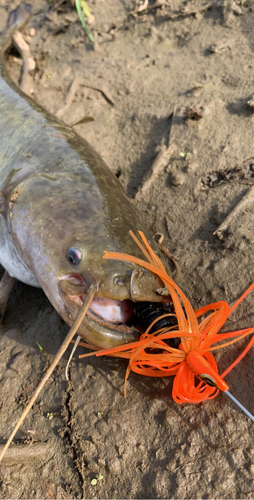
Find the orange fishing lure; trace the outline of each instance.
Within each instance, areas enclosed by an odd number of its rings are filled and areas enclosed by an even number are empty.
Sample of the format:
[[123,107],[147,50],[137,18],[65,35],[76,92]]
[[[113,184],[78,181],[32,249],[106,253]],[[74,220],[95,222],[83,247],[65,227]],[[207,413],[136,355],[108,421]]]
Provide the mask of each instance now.
[[[232,332],[217,334],[229,316],[254,287],[254,282],[231,308],[225,301],[216,302],[194,311],[188,299],[178,285],[168,275],[161,261],[150,246],[143,233],[139,231],[140,240],[130,231],[131,235],[146,257],[147,261],[126,254],[110,252],[105,252],[103,258],[108,259],[127,261],[137,264],[151,271],[159,276],[169,291],[174,307],[177,324],[169,328],[164,328],[152,333],[148,333],[159,318],[155,320],[137,342],[109,349],[103,349],[93,353],[97,356],[107,355],[122,357],[129,359],[125,380],[125,395],[126,393],[126,382],[131,370],[142,375],[156,377],[175,376],[173,386],[173,399],[178,403],[198,403],[215,397],[221,389],[234,399],[228,392],[229,387],[224,380],[225,377],[247,353],[254,343],[254,335],[241,355],[219,376],[217,364],[212,352],[237,342],[246,336],[254,333],[254,328],[249,328]],[[181,342],[178,348],[170,347],[165,341],[175,337],[181,338]],[[232,339],[219,345],[214,345],[226,339]],[[83,343],[79,344],[91,348],[93,347]],[[90,356],[90,353],[79,357]]]

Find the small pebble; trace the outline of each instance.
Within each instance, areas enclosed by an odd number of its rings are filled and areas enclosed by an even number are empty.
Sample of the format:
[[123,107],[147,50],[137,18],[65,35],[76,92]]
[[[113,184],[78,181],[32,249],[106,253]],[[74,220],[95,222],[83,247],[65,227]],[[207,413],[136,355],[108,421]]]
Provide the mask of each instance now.
[[195,120],[197,121],[203,118],[204,114],[202,108],[189,106],[187,107],[186,108],[186,117],[191,120]]
[[247,103],[247,107],[253,111],[254,109],[254,94],[249,101]]
[[29,34],[31,37],[35,36],[36,33],[35,28],[31,28],[29,32]]
[[117,476],[121,475],[121,464],[120,460],[116,459],[112,459],[107,462],[107,467],[110,473],[111,473]]
[[176,172],[171,172],[170,177],[170,182],[175,186],[181,186],[183,185],[185,181],[185,177],[183,173],[174,171]]

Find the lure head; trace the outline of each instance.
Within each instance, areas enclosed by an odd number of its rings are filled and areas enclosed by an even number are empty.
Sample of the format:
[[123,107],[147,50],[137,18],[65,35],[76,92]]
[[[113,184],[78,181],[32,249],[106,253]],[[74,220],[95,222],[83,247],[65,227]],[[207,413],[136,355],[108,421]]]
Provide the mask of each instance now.
[[[194,374],[196,376],[206,384],[210,386],[218,389],[224,391],[226,391],[230,388],[218,373],[211,365],[204,356],[202,356],[197,350],[191,350],[188,354],[185,360],[188,366]],[[215,364],[216,368],[218,366]]]
[[91,172],[77,167],[74,172],[61,172],[31,175],[10,192],[7,218],[13,241],[23,263],[35,276],[51,302],[67,323],[71,325],[76,317],[86,295],[86,291],[91,283],[97,284],[98,288],[87,316],[82,323],[79,334],[91,344],[102,347],[108,347],[134,341],[139,338],[139,333],[132,328],[133,301],[168,302],[169,298],[156,293],[163,286],[160,279],[152,273],[134,264],[102,259],[104,250],[122,252],[144,258],[143,254],[128,233],[130,229],[136,230],[142,227],[131,203],[125,196],[114,176],[107,171],[95,177]]

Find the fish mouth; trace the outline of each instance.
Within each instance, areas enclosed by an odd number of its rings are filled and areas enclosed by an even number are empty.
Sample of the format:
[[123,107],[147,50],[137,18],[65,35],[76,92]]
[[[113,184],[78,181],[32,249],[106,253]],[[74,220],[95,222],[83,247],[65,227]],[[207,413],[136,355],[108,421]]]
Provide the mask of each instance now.
[[[125,344],[139,340],[141,333],[135,327],[130,326],[133,315],[133,305],[131,300],[118,301],[101,297],[95,297],[92,302],[85,318],[84,319],[78,332],[81,337],[89,343],[98,347],[107,348]],[[86,294],[79,295],[66,295],[65,300],[69,305],[73,312],[73,306],[79,310],[85,300]]]
[[[152,318],[161,316],[163,314],[172,312],[170,308],[169,298],[166,305],[163,296],[161,303],[149,302],[146,299],[142,301],[142,296],[138,302],[131,300],[131,294],[122,300],[99,296],[96,295],[93,299],[86,315],[78,331],[78,333],[85,341],[94,346],[105,348],[109,348],[137,341],[140,339],[140,335],[146,330],[150,323],[142,325],[144,317],[142,310]],[[64,319],[71,326],[84,302],[88,288],[88,285],[82,276],[73,274],[62,277],[59,282],[59,293],[64,304],[65,310]],[[98,295],[101,289],[98,287]]]
[[[105,327],[110,328],[115,331],[128,333],[131,334],[134,328],[129,327],[128,324],[131,320],[133,315],[133,304],[131,300],[127,300],[119,301],[105,298],[101,297],[95,297],[93,300],[87,313],[87,316],[99,324]],[[68,299],[73,301],[75,303],[80,307],[82,307],[87,294],[82,294],[80,295],[69,295]]]
[[[79,335],[90,344],[98,347],[105,348],[114,347],[139,340],[141,332],[132,326],[133,312],[133,302],[129,299],[118,301],[120,300],[116,300],[98,296],[94,297],[87,313],[78,331]],[[81,278],[73,275],[64,276],[60,281],[59,286],[59,292],[65,307],[65,319],[68,324],[73,324],[73,320],[82,306],[86,297],[87,285]]]

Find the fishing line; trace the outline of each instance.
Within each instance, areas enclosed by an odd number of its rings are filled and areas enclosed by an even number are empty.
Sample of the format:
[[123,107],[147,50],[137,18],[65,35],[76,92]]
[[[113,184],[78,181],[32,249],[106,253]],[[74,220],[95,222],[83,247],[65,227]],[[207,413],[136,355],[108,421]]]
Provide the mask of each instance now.
[[223,392],[228,395],[232,400],[247,416],[254,422],[254,416],[238,401],[228,390]]
[[79,343],[81,339],[82,338],[78,335],[74,345],[73,347],[67,363],[65,373],[66,380],[69,381],[69,366],[74,354]]

